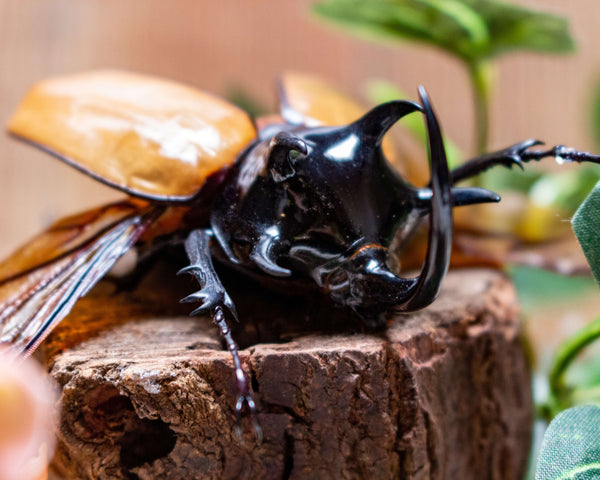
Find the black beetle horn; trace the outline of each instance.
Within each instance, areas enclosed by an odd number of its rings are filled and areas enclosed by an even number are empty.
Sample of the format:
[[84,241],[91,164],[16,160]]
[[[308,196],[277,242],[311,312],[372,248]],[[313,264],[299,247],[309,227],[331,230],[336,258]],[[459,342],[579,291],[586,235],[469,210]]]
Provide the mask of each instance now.
[[276,182],[280,182],[290,177],[294,174],[294,169],[289,157],[290,152],[295,151],[305,155],[308,151],[306,143],[301,139],[290,132],[282,131],[273,137],[269,144],[269,162],[271,174],[273,178]]
[[[454,207],[486,203],[496,203],[500,201],[500,196],[494,192],[480,187],[451,187],[452,204]],[[419,193],[419,206],[424,209],[429,209],[432,196],[433,195],[431,189],[427,188],[422,188]]]
[[406,115],[416,111],[422,111],[422,107],[417,103],[405,100],[397,100],[382,104],[372,109],[362,117],[352,124],[353,127],[357,127],[365,136],[369,136],[373,138],[376,145],[380,144],[386,132],[399,120]]
[[262,235],[251,252],[250,257],[259,268],[269,274],[276,277],[286,277],[291,275],[291,271],[278,265],[277,264],[280,235],[278,228],[273,226],[264,230]]
[[452,206],[451,180],[440,128],[424,88],[419,86],[419,95],[421,100],[426,121],[429,139],[429,152],[431,164],[431,188],[432,192],[428,250],[420,275],[416,283],[409,293],[409,298],[398,306],[401,310],[411,311],[423,308],[431,303],[437,296],[441,287],[441,283],[447,272],[449,266],[452,238],[453,221]]

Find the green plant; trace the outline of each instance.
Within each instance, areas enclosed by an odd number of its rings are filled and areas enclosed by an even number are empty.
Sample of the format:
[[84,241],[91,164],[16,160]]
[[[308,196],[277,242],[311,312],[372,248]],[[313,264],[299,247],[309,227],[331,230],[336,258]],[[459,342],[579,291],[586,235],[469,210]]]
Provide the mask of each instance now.
[[[549,394],[547,402],[541,409],[542,415],[549,419],[554,418],[545,434],[536,472],[535,480],[564,479],[590,480],[600,477],[600,408],[589,404],[600,405],[600,356],[597,352],[576,363],[575,359],[580,359],[584,350],[598,347],[597,341],[600,337],[600,318],[599,316],[562,343],[555,354],[549,374]],[[600,182],[598,182],[589,195],[579,207],[572,220],[572,226],[596,280],[600,285]],[[595,97],[593,126],[600,144],[600,87]]]
[[474,93],[477,130],[477,153],[487,151],[489,104],[493,71],[492,59],[502,54],[517,50],[559,53],[567,53],[574,50],[574,43],[568,31],[568,23],[564,18],[494,0],[326,0],[314,5],[314,10],[319,16],[344,28],[350,33],[373,39],[394,40],[410,40],[438,47],[462,61],[469,73]]
[[535,480],[591,480],[600,478],[600,407],[588,405],[566,410],[558,415],[551,423],[544,437],[535,476]]

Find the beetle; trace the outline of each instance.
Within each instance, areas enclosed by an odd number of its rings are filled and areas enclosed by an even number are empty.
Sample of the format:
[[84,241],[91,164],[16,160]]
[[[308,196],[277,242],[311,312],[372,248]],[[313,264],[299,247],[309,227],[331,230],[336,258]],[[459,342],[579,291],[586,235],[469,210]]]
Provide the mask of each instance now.
[[[182,232],[189,265],[181,271],[197,278],[201,288],[181,301],[201,304],[191,314],[210,313],[233,359],[238,395],[235,410],[238,421],[245,410],[254,415],[256,406],[229,325],[238,319],[234,304],[215,271],[213,258],[246,275],[276,283],[313,286],[337,304],[351,309],[368,327],[384,327],[384,313],[392,308],[408,312],[426,307],[436,298],[449,265],[452,239],[453,207],[501,200],[497,194],[479,187],[455,187],[456,183],[499,164],[508,167],[554,155],[570,161],[600,161],[600,157],[561,146],[542,151],[531,149],[540,142],[529,140],[468,161],[450,172],[446,159],[440,127],[425,89],[419,88],[420,104],[402,99],[380,105],[367,112],[322,81],[300,74],[286,74],[280,83],[281,117],[253,123],[245,112],[214,96],[174,82],[126,72],[102,71],[44,80],[29,91],[9,124],[9,133],[45,151],[94,178],[128,194],[130,199],[62,220],[0,264],[0,341],[29,355],[71,308],[137,241]],[[394,151],[383,136],[400,118],[413,113],[423,114],[427,128],[432,180],[424,188],[411,185],[387,161]],[[428,248],[419,276],[405,279],[390,269],[391,244],[402,246],[427,217],[429,225]]]

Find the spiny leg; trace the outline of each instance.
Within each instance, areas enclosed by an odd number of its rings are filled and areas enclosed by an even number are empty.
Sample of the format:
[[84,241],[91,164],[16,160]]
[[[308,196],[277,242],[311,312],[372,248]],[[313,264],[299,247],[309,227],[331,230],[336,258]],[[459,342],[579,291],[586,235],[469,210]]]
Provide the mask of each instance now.
[[530,150],[533,147],[544,143],[534,139],[530,139],[498,151],[490,153],[471,159],[451,171],[452,184],[478,174],[497,165],[501,165],[510,168],[515,165],[523,169],[523,164],[532,161],[538,161],[548,157],[553,157],[558,161],[562,163],[575,162],[579,163],[583,162],[600,163],[600,156],[594,155],[588,152],[581,152],[574,149],[561,145],[555,146],[545,150]]
[[236,433],[238,438],[242,438],[241,422],[243,412],[246,406],[250,414],[257,440],[261,443],[262,437],[262,432],[256,417],[256,406],[252,396],[249,382],[242,366],[237,344],[233,338],[227,319],[227,315],[237,322],[237,314],[233,303],[221,282],[214,268],[210,254],[209,245],[211,234],[208,230],[193,230],[185,242],[185,249],[191,264],[183,269],[178,273],[189,273],[197,279],[201,286],[200,290],[182,299],[181,302],[202,302],[201,306],[194,310],[190,315],[197,315],[203,313],[210,313],[233,359],[238,395],[235,408],[236,422]]

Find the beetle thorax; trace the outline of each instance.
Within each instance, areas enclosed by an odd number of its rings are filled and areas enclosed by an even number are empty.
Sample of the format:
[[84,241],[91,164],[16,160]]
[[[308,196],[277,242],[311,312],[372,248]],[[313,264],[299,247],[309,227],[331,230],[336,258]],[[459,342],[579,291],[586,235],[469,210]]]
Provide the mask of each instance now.
[[[292,131],[285,130],[256,144],[238,163],[236,171],[217,201],[211,222],[213,230],[229,259],[243,268],[259,270],[271,276],[294,276],[315,282],[318,287],[329,289],[329,276],[334,270],[339,274],[353,257],[352,268],[362,270],[369,262],[369,249],[374,248],[372,262],[384,262],[388,247],[399,227],[408,235],[422,213],[417,207],[417,189],[403,181],[383,157],[378,139],[362,135],[350,126],[339,128],[315,128]],[[361,250],[360,263],[355,254]]]

